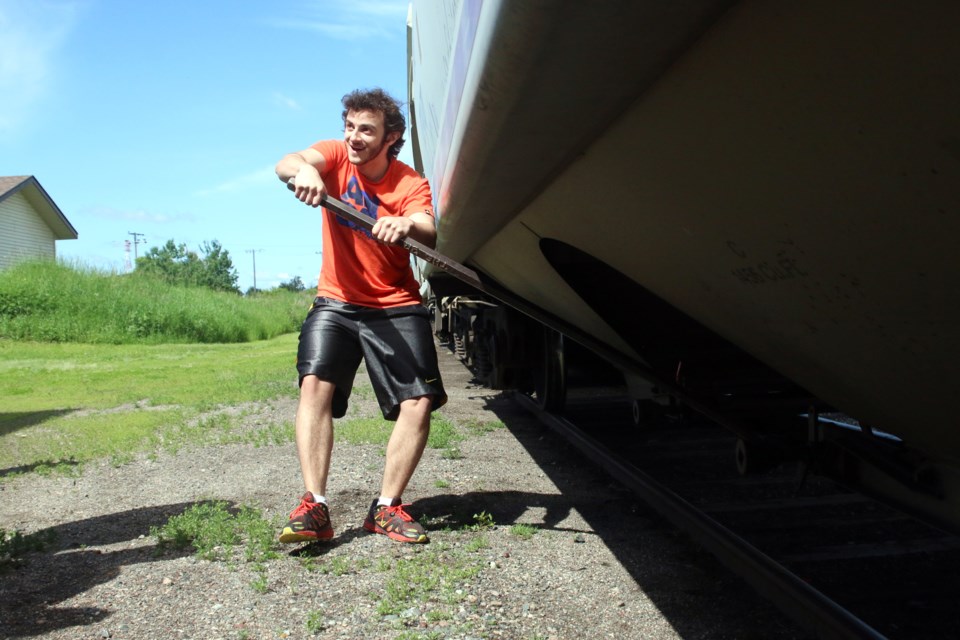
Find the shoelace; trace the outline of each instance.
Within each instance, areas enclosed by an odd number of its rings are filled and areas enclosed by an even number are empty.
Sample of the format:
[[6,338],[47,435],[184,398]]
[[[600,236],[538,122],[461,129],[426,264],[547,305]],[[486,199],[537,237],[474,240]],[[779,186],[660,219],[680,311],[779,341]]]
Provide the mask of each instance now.
[[402,505],[390,506],[387,507],[387,513],[391,516],[398,515],[404,522],[410,522],[414,520],[404,509],[404,507],[409,506],[411,504],[400,504]]
[[300,516],[304,514],[312,508],[320,503],[307,502],[306,500],[302,500],[300,504],[290,513],[290,518],[294,518]]

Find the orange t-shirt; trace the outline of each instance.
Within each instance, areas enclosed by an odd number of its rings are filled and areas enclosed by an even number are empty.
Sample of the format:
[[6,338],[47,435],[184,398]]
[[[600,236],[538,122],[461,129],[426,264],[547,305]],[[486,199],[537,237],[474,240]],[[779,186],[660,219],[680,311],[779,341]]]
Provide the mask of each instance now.
[[[386,245],[374,240],[370,233],[351,222],[341,219],[324,207],[322,231],[323,249],[322,266],[318,282],[317,295],[368,307],[385,308],[421,303],[419,284],[414,276],[408,251],[398,246]],[[325,169],[321,175],[330,198],[338,198],[374,220],[382,216],[410,215],[419,211],[433,216],[432,197],[428,182],[407,165],[395,159],[391,160],[386,173],[377,183],[366,179],[348,159],[345,141],[327,140],[311,145],[324,157]]]

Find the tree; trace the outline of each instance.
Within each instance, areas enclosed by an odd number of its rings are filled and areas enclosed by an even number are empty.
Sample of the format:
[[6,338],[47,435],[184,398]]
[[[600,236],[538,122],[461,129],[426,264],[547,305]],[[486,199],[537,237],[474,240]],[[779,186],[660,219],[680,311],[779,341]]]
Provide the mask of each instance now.
[[155,275],[170,283],[188,286],[201,286],[220,291],[240,292],[237,286],[238,276],[227,251],[215,240],[201,244],[202,259],[198,253],[188,250],[185,244],[176,244],[171,238],[162,248],[153,247],[142,257],[137,258],[137,271]]
[[217,239],[200,245],[203,256],[202,262],[204,266],[200,284],[212,289],[222,291],[240,292],[237,285],[238,275],[227,250],[223,249]]
[[303,292],[306,288],[302,280],[299,276],[294,276],[293,278],[278,285],[278,288],[288,290],[294,292]]

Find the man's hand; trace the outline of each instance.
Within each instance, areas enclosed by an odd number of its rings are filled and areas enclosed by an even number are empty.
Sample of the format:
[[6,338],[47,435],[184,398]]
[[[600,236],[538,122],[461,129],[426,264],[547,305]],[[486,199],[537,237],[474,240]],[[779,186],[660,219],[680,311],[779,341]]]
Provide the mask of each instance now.
[[321,203],[321,199],[326,193],[326,188],[318,173],[314,167],[307,165],[297,173],[294,179],[294,194],[297,199],[304,203],[313,207],[318,207]]
[[372,235],[379,241],[386,244],[398,244],[409,235],[414,223],[409,217],[399,216],[386,216],[378,218],[371,231]]
[[327,191],[321,178],[326,162],[322,155],[316,149],[308,148],[302,151],[288,154],[281,159],[276,166],[276,172],[279,179],[287,184],[294,193],[295,197],[306,204],[315,207],[320,206],[322,197]]

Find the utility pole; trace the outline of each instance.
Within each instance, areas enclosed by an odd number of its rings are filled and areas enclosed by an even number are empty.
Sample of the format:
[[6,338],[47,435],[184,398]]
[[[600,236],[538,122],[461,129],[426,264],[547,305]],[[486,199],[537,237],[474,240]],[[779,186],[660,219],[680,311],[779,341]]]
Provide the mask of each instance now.
[[146,242],[144,234],[135,232],[128,232],[128,234],[134,237],[133,243],[134,247],[134,265],[137,258],[137,245]]
[[255,256],[257,252],[262,252],[262,249],[256,250],[258,249],[245,250],[253,255],[253,287],[254,291],[257,291],[256,278],[256,263]]

